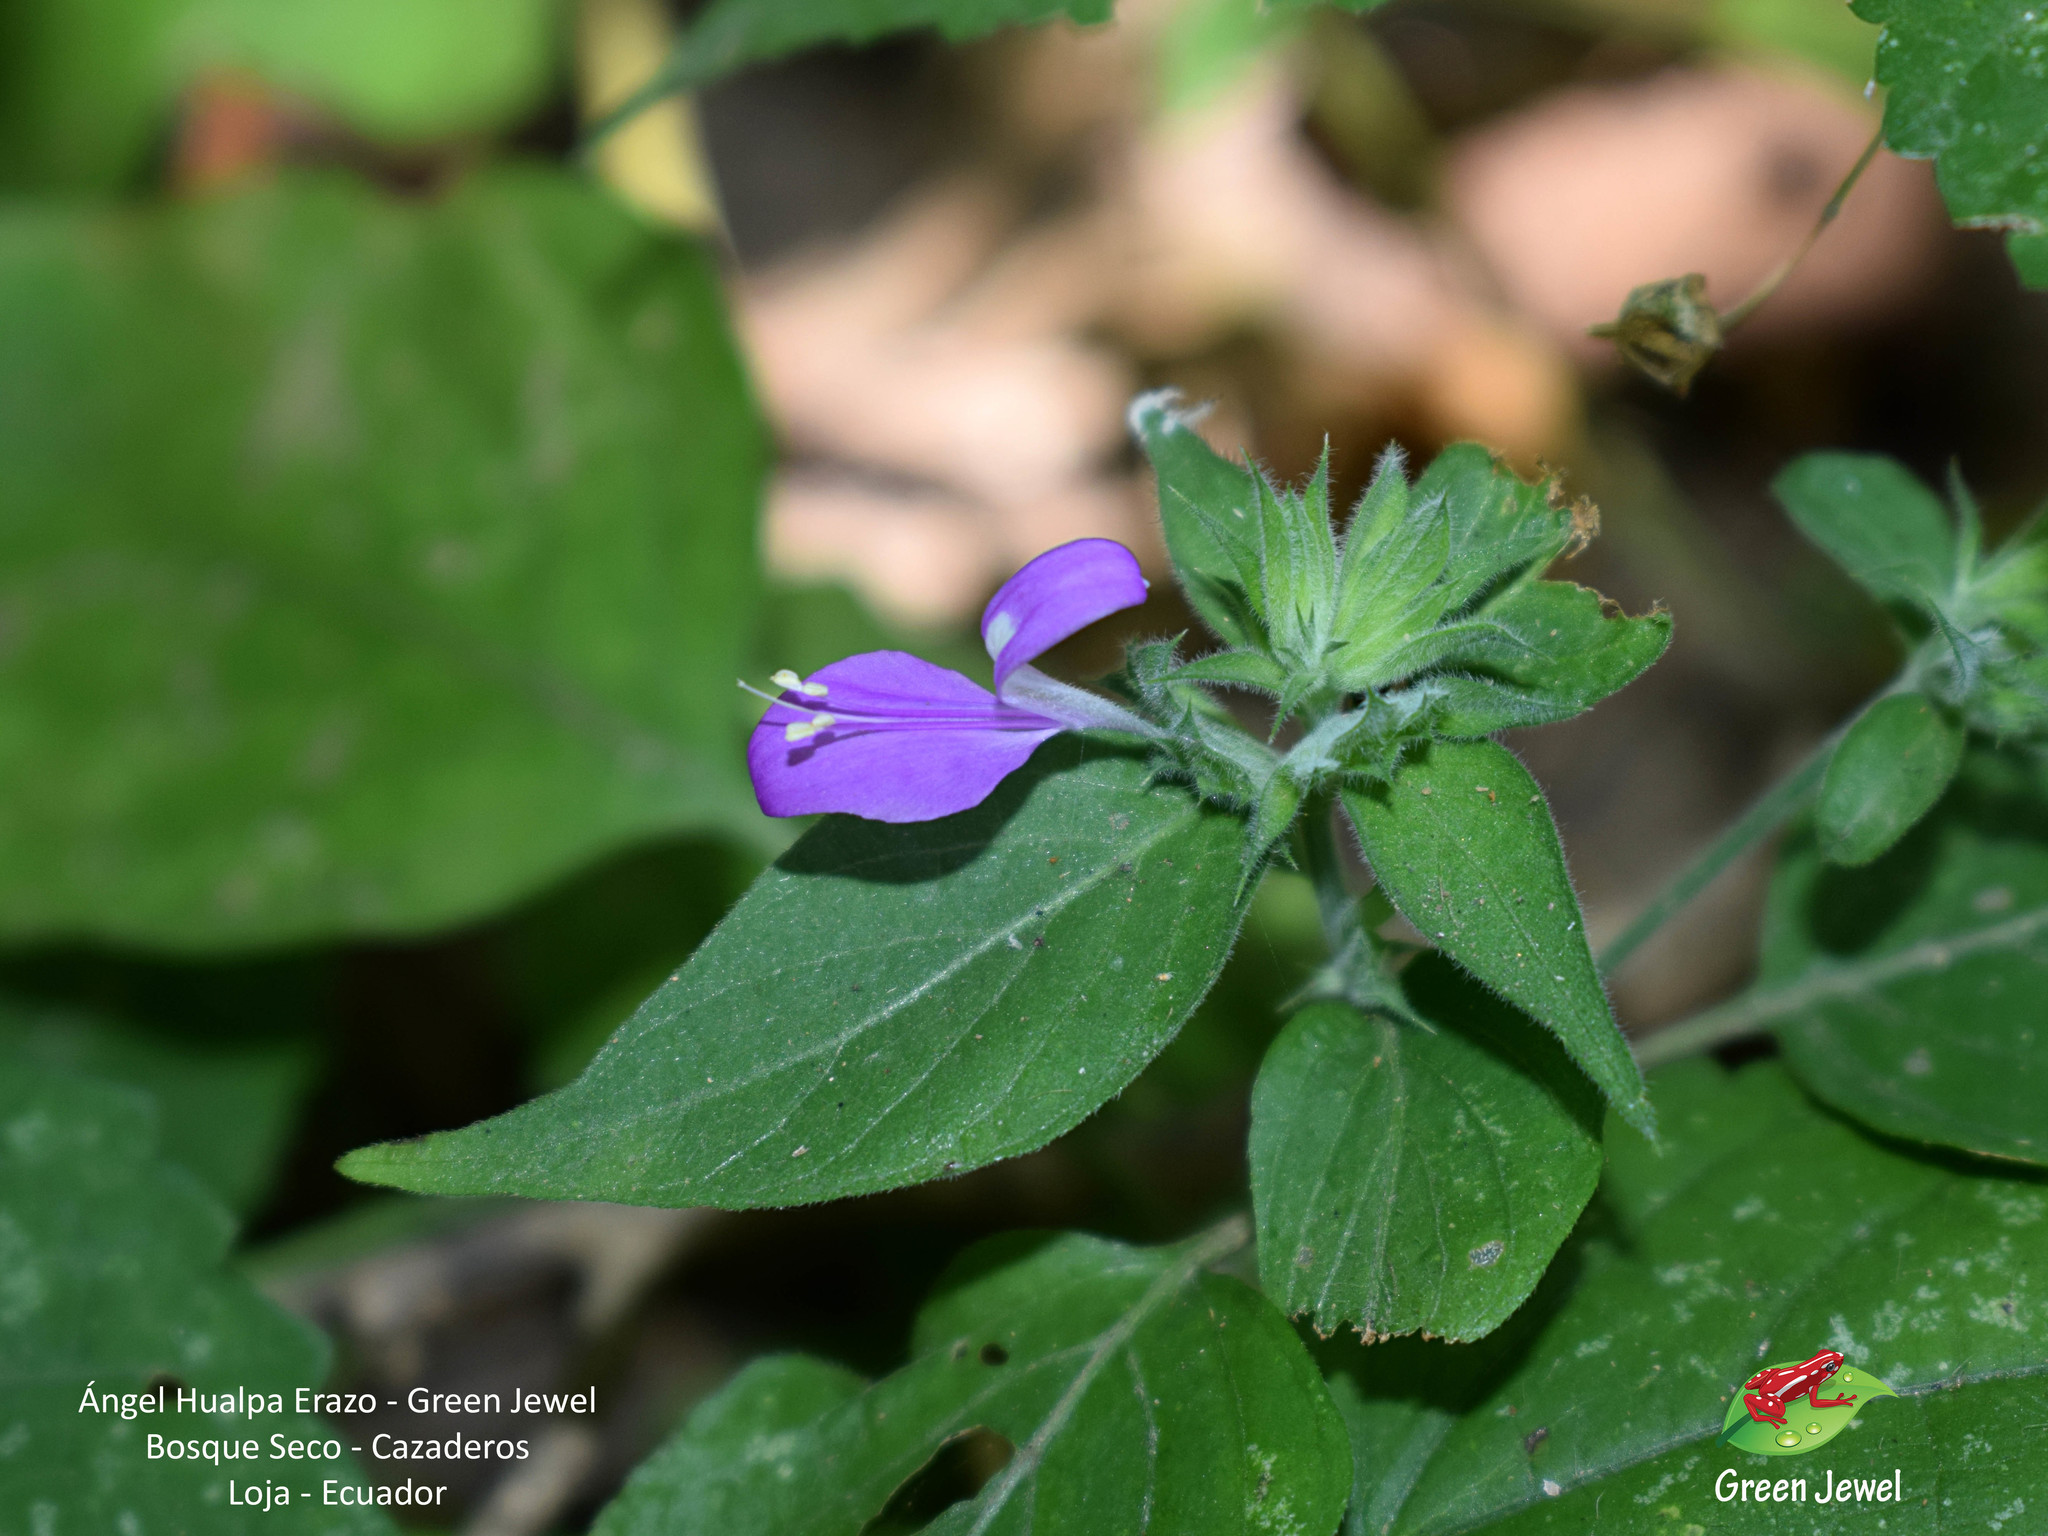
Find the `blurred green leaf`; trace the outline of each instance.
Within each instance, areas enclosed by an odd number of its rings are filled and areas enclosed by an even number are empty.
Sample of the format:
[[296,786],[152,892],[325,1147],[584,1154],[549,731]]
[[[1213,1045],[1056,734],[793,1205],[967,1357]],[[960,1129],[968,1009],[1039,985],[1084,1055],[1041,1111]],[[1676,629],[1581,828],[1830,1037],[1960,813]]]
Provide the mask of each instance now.
[[171,41],[173,56],[188,73],[195,61],[247,70],[268,84],[311,100],[370,137],[397,143],[418,143],[507,125],[540,107],[561,66],[569,9],[564,0],[192,0]]
[[1853,0],[1856,15],[1884,27],[1876,48],[1875,78],[1886,90],[1885,141],[1897,154],[1935,160],[1938,181],[1953,220],[1963,226],[2009,228],[2039,235],[2048,229],[2048,12],[2032,0]]
[[1916,832],[1879,861],[1855,872],[1827,867],[1811,840],[1797,841],[1782,855],[1767,904],[1758,995],[1769,1007],[1790,1065],[1814,1094],[1886,1134],[2048,1166],[2048,1029],[2043,1029],[2043,969],[2048,966],[2048,800],[2011,765],[1978,756],[1947,801]]
[[192,0],[18,0],[0,9],[0,185],[16,191],[112,190],[138,176],[153,145],[163,137],[176,81],[166,56],[167,40]]
[[1831,863],[1850,866],[1867,864],[1897,842],[1941,797],[1960,764],[1965,732],[1934,699],[1912,691],[1880,698],[1853,723],[1831,756],[1820,791],[1816,815],[1820,849]]
[[1154,89],[1157,108],[1167,115],[1201,110],[1231,89],[1253,64],[1296,35],[1299,20],[1282,4],[1254,5],[1241,0],[1191,0],[1168,15],[1158,40]]
[[0,1048],[46,1069],[88,1075],[148,1092],[158,1107],[162,1156],[188,1169],[225,1205],[246,1217],[266,1194],[316,1065],[314,1048],[305,1040],[222,1046],[175,1040],[84,1015],[0,1002]]
[[[1609,1133],[1609,1173],[1588,1221],[1531,1303],[1491,1340],[1459,1348],[1408,1339],[1366,1350],[1327,1348],[1336,1399],[1352,1427],[1360,1487],[1346,1530],[1354,1536],[1616,1530],[1733,1533],[1870,1530],[1879,1506],[1787,1508],[1717,1501],[1712,1484],[1724,1467],[1750,1478],[1800,1471],[1813,1479],[1903,1475],[1907,1501],[1884,1511],[1896,1531],[1982,1529],[2039,1485],[2027,1427],[2038,1424],[2044,1368],[2038,1338],[2048,1316],[2030,1278],[2048,1264],[2048,1195],[2032,1176],[1901,1155],[1806,1101],[1774,1062],[1732,1072],[1695,1060],[1656,1073],[1662,1146]],[[1763,1462],[1717,1440],[1730,1397],[1764,1360],[1807,1354],[1835,1348],[1906,1395],[1870,1404],[1861,1427],[1804,1463]]]
[[1956,582],[1956,538],[1945,509],[1931,491],[1894,459],[1878,455],[1812,452],[1795,461],[1777,476],[1771,488],[1799,528],[1869,593],[1883,602],[1904,602],[1932,613],[1950,603]]
[[1774,490],[1804,532],[1871,594],[1889,605],[1910,651],[1902,678],[1960,714],[1966,724],[1997,739],[2021,739],[2048,733],[2048,537],[2048,521],[2037,515],[1987,556],[1981,548],[1981,517],[1961,476],[1951,474],[1951,498],[1958,514],[1955,527],[1935,495],[1899,463],[1879,456],[1812,453],[1790,465],[1774,482]]
[[641,846],[578,876],[489,926],[479,941],[496,990],[534,1046],[531,1075],[536,1088],[554,1089],[578,1076],[611,1034],[688,958],[759,871],[762,861],[729,844],[704,839]]
[[[358,1483],[347,1462],[267,1460],[250,1462],[150,1459],[142,1442],[151,1430],[176,1439],[297,1437],[327,1437],[319,1421],[291,1411],[296,1388],[320,1386],[327,1363],[326,1343],[309,1325],[279,1310],[221,1264],[235,1224],[185,1171],[154,1159],[154,1108],[141,1092],[43,1068],[10,1052],[0,1059],[0,1416],[7,1452],[0,1456],[0,1528],[14,1533],[167,1529],[196,1536],[233,1532],[370,1536],[394,1529],[376,1510],[324,1506],[321,1485],[329,1479]],[[117,1413],[80,1411],[84,1393],[138,1394],[160,1383],[210,1394],[243,1390],[281,1394],[286,1412],[262,1417],[177,1411],[124,1418]],[[272,1511],[226,1504],[229,1478],[242,1486],[281,1481],[299,1494]]]
[[132,216],[16,210],[0,222],[0,718],[0,929],[15,937],[87,932],[190,948],[429,928],[494,908],[612,846],[676,828],[762,826],[736,765],[731,697],[755,603],[754,516],[765,448],[723,320],[714,272],[699,251],[641,227],[594,189],[565,176],[524,170],[476,177],[437,203],[390,202],[346,180],[291,181],[237,200]]
[[2022,281],[2027,287],[2038,290],[2048,289],[2048,234],[2012,234],[2007,237],[2007,251]]
[[350,1177],[430,1193],[501,1193],[734,1209],[824,1200],[917,1183],[1034,1149],[1078,1123],[1138,1075],[1199,1003],[1229,955],[1248,893],[1239,894],[1239,819],[1203,806],[1176,786],[1149,785],[1145,763],[1065,736],[1047,744],[980,807],[943,820],[898,826],[832,816],[806,835],[759,880],[682,970],[654,994],[575,1084],[477,1127],[354,1151],[340,1165]]
[[1825,69],[1859,89],[1872,78],[1877,29],[1857,16],[1843,0],[1714,0],[1710,24],[1711,34],[1726,47],[1785,55]]
[[713,0],[698,13],[650,83],[614,113],[613,123],[630,117],[661,96],[695,89],[738,68],[822,44],[861,44],[898,32],[932,28],[948,41],[959,42],[1010,26],[1036,25],[1062,18],[1083,25],[1108,21],[1114,0]]
[[398,1194],[374,1194],[335,1213],[297,1226],[280,1237],[243,1248],[235,1257],[235,1267],[270,1294],[289,1293],[295,1281],[308,1276],[328,1276],[361,1260],[411,1246],[423,1246],[488,1222],[532,1209],[510,1199],[437,1199]]
[[177,93],[208,71],[238,70],[318,105],[374,139],[409,144],[500,127],[538,108],[553,79],[563,48],[564,0],[17,0],[0,20],[0,185],[49,190],[105,190],[133,180],[166,134]]
[[1613,1015],[1585,937],[1583,920],[1553,820],[1536,782],[1510,751],[1492,742],[1437,742],[1403,762],[1389,785],[1343,792],[1342,801],[1375,875],[1397,907],[1436,946],[1555,1034],[1571,1057],[1631,1125],[1648,1136],[1655,1118],[1639,1073]]
[[759,1360],[693,1415],[681,1433],[639,1469],[593,1527],[598,1536],[859,1536],[914,1476],[979,1430],[993,1475],[925,1528],[933,1533],[1161,1531],[1180,1536],[1322,1535],[1340,1520],[1351,1480],[1349,1445],[1312,1362],[1281,1315],[1251,1288],[1205,1268],[1244,1239],[1241,1230],[1165,1249],[1137,1249],[1083,1235],[1014,1235],[977,1246],[960,1259],[916,1324],[910,1364],[875,1384],[802,1356]]
[[1249,1154],[1263,1288],[1287,1313],[1306,1316],[1325,1336],[1348,1322],[1370,1338],[1416,1332],[1458,1340],[1487,1335],[1529,1296],[1592,1193],[1601,1167],[1599,1098],[1551,1037],[1437,957],[1424,956],[1404,976],[1408,994],[1426,1027],[1335,1003],[1315,1003],[1291,1021],[1266,1058],[1253,1095]]

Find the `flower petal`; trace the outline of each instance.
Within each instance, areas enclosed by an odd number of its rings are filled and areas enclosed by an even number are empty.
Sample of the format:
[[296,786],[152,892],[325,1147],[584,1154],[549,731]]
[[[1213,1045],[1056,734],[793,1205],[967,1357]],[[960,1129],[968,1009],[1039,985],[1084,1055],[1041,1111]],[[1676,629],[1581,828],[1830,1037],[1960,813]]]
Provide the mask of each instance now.
[[[794,704],[790,694],[770,707],[748,741],[748,765],[761,809],[773,817],[838,811],[887,822],[915,822],[943,817],[978,804],[1009,774],[1024,764],[1039,744],[1064,729],[1061,723],[1028,710],[1012,708],[962,675],[902,652],[884,651],[846,658],[814,673],[806,683],[825,687],[825,695]],[[815,726],[829,714],[831,724],[797,740],[788,740],[787,727]]]
[[1134,554],[1112,539],[1088,538],[1063,544],[1033,559],[1006,582],[985,609],[981,630],[984,644],[995,665],[995,683],[999,693],[1010,674],[1062,640],[1111,613],[1143,602],[1148,588]]

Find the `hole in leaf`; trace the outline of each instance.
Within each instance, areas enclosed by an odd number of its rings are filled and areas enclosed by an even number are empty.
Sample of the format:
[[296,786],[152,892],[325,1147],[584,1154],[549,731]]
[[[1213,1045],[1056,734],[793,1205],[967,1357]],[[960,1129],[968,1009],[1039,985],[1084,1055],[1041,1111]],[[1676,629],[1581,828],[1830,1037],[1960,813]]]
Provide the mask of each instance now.
[[995,1342],[988,1342],[982,1347],[979,1353],[982,1363],[991,1366],[999,1366],[1007,1363],[1009,1356],[1007,1350]]
[[1008,1438],[979,1426],[945,1442],[924,1465],[897,1488],[878,1515],[863,1528],[860,1536],[907,1536],[923,1529],[954,1505],[974,1497],[1010,1460],[1015,1450]]

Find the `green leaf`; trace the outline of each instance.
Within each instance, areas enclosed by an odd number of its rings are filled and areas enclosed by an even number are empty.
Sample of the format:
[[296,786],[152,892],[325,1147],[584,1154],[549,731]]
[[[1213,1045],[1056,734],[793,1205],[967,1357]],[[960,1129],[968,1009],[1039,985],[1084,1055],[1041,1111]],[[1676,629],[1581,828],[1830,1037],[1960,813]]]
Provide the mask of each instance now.
[[1965,733],[1937,702],[1921,692],[1893,694],[1877,701],[1854,722],[1832,754],[1823,781],[1816,813],[1819,845],[1829,862],[1850,866],[1867,864],[1897,842],[1942,797],[1961,761]]
[[1827,69],[1859,90],[1872,78],[1874,50],[1878,32],[1839,0],[1713,0],[1707,25],[1712,36],[1725,46],[1786,56]]
[[89,1016],[0,1002],[0,1050],[47,1069],[89,1075],[149,1092],[160,1113],[162,1155],[189,1170],[221,1203],[246,1216],[268,1190],[316,1064],[309,1042],[298,1040],[229,1046],[179,1042]]
[[1192,113],[1212,104],[1237,83],[1254,64],[1296,35],[1299,21],[1281,5],[1253,6],[1241,0],[1194,0],[1167,17],[1156,39],[1153,97],[1161,115]]
[[681,971],[649,999],[574,1085],[467,1130],[358,1150],[341,1163],[350,1176],[425,1193],[494,1193],[733,1208],[824,1200],[916,1183],[1034,1149],[1078,1123],[1133,1079],[1200,1002],[1230,951],[1248,893],[1239,894],[1242,822],[1169,785],[1148,786],[1146,764],[1066,736],[1048,744],[981,807],[941,821],[900,826],[829,817],[761,878]]
[[1638,617],[1608,613],[1599,594],[1571,583],[1544,581],[1518,587],[1482,609],[1469,638],[1446,653],[1441,664],[1452,668],[1431,685],[1444,704],[1434,728],[1446,736],[1481,736],[1504,730],[1571,719],[1630,682],[1660,657],[1670,641],[1672,618],[1660,610]]
[[2038,790],[2000,782],[1999,763],[1978,758],[1942,807],[1888,856],[1858,871],[1830,868],[1809,839],[1793,843],[1782,857],[1768,897],[1758,991],[1748,1002],[1761,1023],[1775,1022],[1786,1057],[1810,1091],[1875,1128],[1892,1135],[2048,1166],[2048,1031],[2042,1030],[2042,979],[2048,960],[2048,810]]
[[[253,1463],[149,1459],[143,1438],[212,1439],[327,1438],[325,1425],[293,1410],[295,1390],[320,1386],[327,1362],[326,1342],[307,1324],[282,1312],[222,1265],[234,1222],[183,1170],[154,1160],[154,1113],[147,1095],[0,1056],[0,1427],[0,1530],[67,1532],[165,1529],[201,1536],[230,1532],[375,1536],[393,1529],[376,1510],[324,1505],[323,1482],[360,1483],[347,1462],[262,1459]],[[242,1390],[281,1394],[283,1412],[258,1416],[175,1410],[180,1385],[208,1396]],[[169,1411],[124,1418],[114,1411],[81,1411],[85,1393],[137,1394],[166,1383]],[[285,1483],[299,1496],[271,1512],[226,1504],[229,1478],[239,1485]]]
[[536,110],[553,84],[565,31],[563,0],[20,0],[10,8],[0,62],[0,184],[36,190],[116,190],[140,175],[168,132],[178,93],[210,71],[241,70],[336,114],[359,132],[388,142],[411,143],[498,128]]
[[[2017,1495],[2033,1500],[2039,1481],[2023,1430],[2040,1419],[2042,1301],[2028,1279],[2048,1263],[2048,1197],[2032,1177],[1995,1176],[1986,1166],[1917,1158],[1874,1142],[1804,1099],[1774,1062],[1730,1072],[1704,1060],[1660,1070],[1653,1080],[1664,1130],[1662,1147],[1610,1135],[1609,1172],[1590,1218],[1528,1307],[1491,1340],[1459,1348],[1412,1341],[1330,1353],[1362,1476],[1348,1530],[1364,1533],[1683,1531],[1689,1524],[1718,1533],[1870,1530],[1878,1507],[1719,1503],[1712,1484],[1724,1467],[1743,1477],[1806,1475],[1819,1494],[1826,1475],[1871,1479],[1903,1469],[1906,1500],[1890,1522],[1901,1531],[1980,1529]],[[1833,1347],[1904,1394],[1863,1405],[1862,1425],[1804,1461],[1764,1461],[1718,1441],[1728,1400],[1765,1360],[1809,1356]]]
[[1031,25],[1062,19],[1085,25],[1109,20],[1113,0],[714,0],[699,13],[653,80],[612,115],[613,124],[630,117],[661,96],[695,89],[745,65],[827,43],[865,43],[893,33],[932,28],[950,42],[964,41],[1008,26]]
[[1618,1029],[1585,938],[1583,919],[1549,810],[1535,781],[1510,751],[1490,741],[1438,742],[1403,762],[1388,785],[1346,790],[1341,798],[1374,873],[1401,912],[1430,940],[1493,990],[1549,1028],[1606,1098],[1638,1131],[1651,1135],[1655,1119],[1627,1043]]
[[1926,610],[1938,610],[1950,601],[1956,579],[1955,536],[1942,503],[1916,478],[1894,460],[1878,455],[1814,452],[1795,461],[1777,476],[1771,488],[1801,530],[1877,600],[1901,601]]
[[1887,91],[1884,129],[1887,146],[1903,156],[1936,159],[1938,181],[1953,220],[1964,226],[2010,228],[2038,234],[2048,230],[2048,53],[2048,13],[2031,0],[1853,0],[1856,15],[1884,26],[1876,49],[1876,79]]
[[640,1468],[593,1528],[603,1536],[858,1536],[913,1475],[978,1430],[1008,1457],[973,1497],[944,1511],[931,1532],[1171,1531],[1176,1536],[1322,1535],[1339,1522],[1351,1480],[1349,1445],[1312,1362],[1279,1312],[1244,1284],[1205,1269],[1244,1236],[1234,1225],[1221,1236],[1166,1249],[1138,1249],[1082,1235],[1002,1237],[966,1253],[917,1322],[910,1364],[871,1386],[815,1361],[788,1357],[757,1362],[694,1414],[682,1432]]
[[1593,1191],[1601,1167],[1599,1099],[1552,1038],[1440,960],[1423,956],[1403,976],[1411,1005],[1431,1028],[1336,1003],[1314,1004],[1292,1020],[1267,1055],[1254,1090],[1249,1154],[1263,1289],[1288,1313],[1306,1315],[1323,1335],[1349,1322],[1370,1338],[1422,1331],[1454,1340],[1483,1337],[1527,1299]]
[[1450,521],[1449,548],[1443,580],[1445,595],[1444,612],[1454,612],[1505,576],[1537,573],[1579,538],[1587,536],[1569,508],[1553,504],[1550,485],[1522,480],[1482,445],[1467,442],[1451,444],[1434,459],[1413,486],[1411,501],[1425,507],[1439,498]]
[[1218,636],[1232,648],[1261,646],[1264,634],[1250,608],[1250,588],[1257,569],[1256,531],[1261,487],[1255,473],[1216,454],[1193,429],[1200,412],[1180,409],[1178,391],[1162,390],[1138,397],[1129,408],[1130,427],[1155,469],[1160,522],[1175,572],[1192,605]]
[[761,826],[733,760],[731,695],[754,605],[754,514],[765,448],[724,323],[714,269],[701,252],[645,228],[577,179],[526,170],[476,177],[439,202],[387,200],[345,179],[291,180],[241,199],[138,214],[16,210],[0,223],[0,600],[13,625],[0,680],[0,930],[16,938],[67,932],[194,948],[428,928],[496,907],[610,848],[664,829]]
[[507,125],[538,108],[555,82],[569,21],[564,0],[191,0],[173,45],[182,62],[204,57],[212,67],[239,67],[331,111],[362,133],[387,142],[416,143]]

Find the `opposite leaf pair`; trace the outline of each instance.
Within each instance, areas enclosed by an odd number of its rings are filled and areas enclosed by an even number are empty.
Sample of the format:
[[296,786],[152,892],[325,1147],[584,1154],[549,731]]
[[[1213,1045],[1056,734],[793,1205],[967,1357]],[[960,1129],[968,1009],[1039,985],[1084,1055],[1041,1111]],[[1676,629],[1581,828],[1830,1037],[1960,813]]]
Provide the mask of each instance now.
[[1983,552],[1979,510],[1958,477],[1951,482],[1954,522],[1926,487],[1895,461],[1875,455],[1809,454],[1780,474],[1773,488],[1799,527],[1892,615],[1910,651],[1896,684],[1851,724],[1832,755],[1820,793],[1818,829],[1822,850],[1832,863],[1865,865],[1890,847],[1931,809],[1955,775],[1969,729],[1998,740],[2033,740],[2048,734],[2048,521],[2038,516],[1992,553]]

